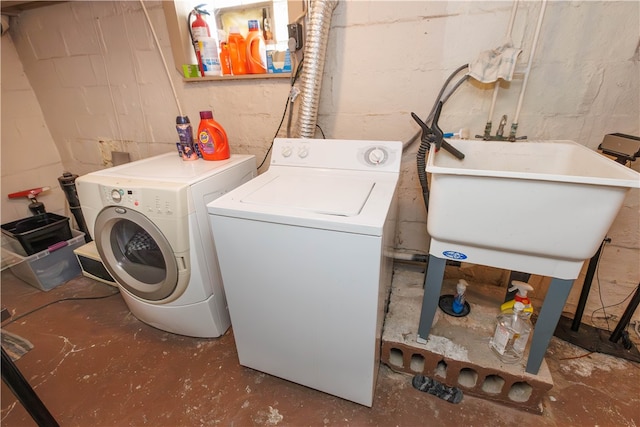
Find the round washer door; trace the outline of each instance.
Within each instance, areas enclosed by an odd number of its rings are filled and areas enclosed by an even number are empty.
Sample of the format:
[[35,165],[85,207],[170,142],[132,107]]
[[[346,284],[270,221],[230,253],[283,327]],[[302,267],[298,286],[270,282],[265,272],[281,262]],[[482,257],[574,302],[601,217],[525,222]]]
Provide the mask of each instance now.
[[110,206],[103,209],[98,215],[95,222],[95,239],[97,249],[107,269],[120,285],[139,298],[153,302],[169,298],[174,292],[178,284],[178,266],[172,248],[163,234],[155,224],[145,216],[137,211],[115,206]]

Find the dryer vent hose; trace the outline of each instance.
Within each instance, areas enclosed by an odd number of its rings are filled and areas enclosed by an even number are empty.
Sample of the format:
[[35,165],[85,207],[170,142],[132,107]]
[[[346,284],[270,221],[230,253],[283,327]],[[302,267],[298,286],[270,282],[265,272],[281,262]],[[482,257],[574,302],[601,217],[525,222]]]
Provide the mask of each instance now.
[[317,121],[317,116],[327,43],[332,14],[337,4],[337,0],[312,0],[310,6],[304,54],[304,67],[300,78],[301,89],[298,120],[294,136],[301,138],[314,138]]

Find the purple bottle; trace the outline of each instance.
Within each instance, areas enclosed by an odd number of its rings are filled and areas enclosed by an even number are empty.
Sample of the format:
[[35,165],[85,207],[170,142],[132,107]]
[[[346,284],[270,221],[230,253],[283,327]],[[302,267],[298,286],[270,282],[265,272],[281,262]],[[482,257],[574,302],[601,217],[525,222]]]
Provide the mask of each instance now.
[[176,121],[176,127],[180,141],[178,150],[181,154],[182,159],[186,161],[197,160],[198,156],[193,141],[193,131],[188,116],[177,116]]

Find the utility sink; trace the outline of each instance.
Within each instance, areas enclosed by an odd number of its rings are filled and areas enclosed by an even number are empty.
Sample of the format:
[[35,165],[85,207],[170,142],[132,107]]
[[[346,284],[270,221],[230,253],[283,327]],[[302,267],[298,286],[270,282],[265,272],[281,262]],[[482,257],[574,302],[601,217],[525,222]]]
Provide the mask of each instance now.
[[517,142],[458,140],[447,141],[465,155],[465,159],[459,160],[443,150],[429,152],[426,170],[431,176],[427,227],[431,238],[430,254],[437,257],[521,271],[563,279],[576,279],[584,261],[594,255],[620,209],[627,193],[632,188],[640,188],[640,174],[582,145],[567,140]]
[[447,258],[456,260],[552,277],[532,335],[525,371],[530,374],[538,373],[573,283],[578,276],[584,261],[594,255],[623,204],[626,194],[632,188],[640,188],[640,174],[572,141],[541,141],[521,142],[449,140],[450,144],[466,155],[462,161],[443,151],[430,150],[426,170],[432,175],[427,228],[431,236],[430,255],[425,280],[423,302],[417,336],[418,343],[426,343],[435,316]]

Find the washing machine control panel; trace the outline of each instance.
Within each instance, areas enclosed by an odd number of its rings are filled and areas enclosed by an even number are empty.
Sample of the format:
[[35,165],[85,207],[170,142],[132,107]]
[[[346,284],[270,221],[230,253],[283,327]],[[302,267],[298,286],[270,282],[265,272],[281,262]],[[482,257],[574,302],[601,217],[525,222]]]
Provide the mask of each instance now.
[[122,188],[117,188],[106,186],[102,186],[103,200],[109,205],[117,205],[138,206],[140,203],[140,194],[139,190]]
[[295,138],[275,138],[271,159],[271,164],[281,166],[296,166],[338,169],[399,172],[402,151],[402,143],[398,141],[339,140],[330,140]]
[[181,207],[180,197],[175,191],[156,189],[147,189],[143,192],[138,188],[122,188],[106,186],[101,186],[104,206],[121,206],[124,208],[134,209],[149,216],[174,216]]

